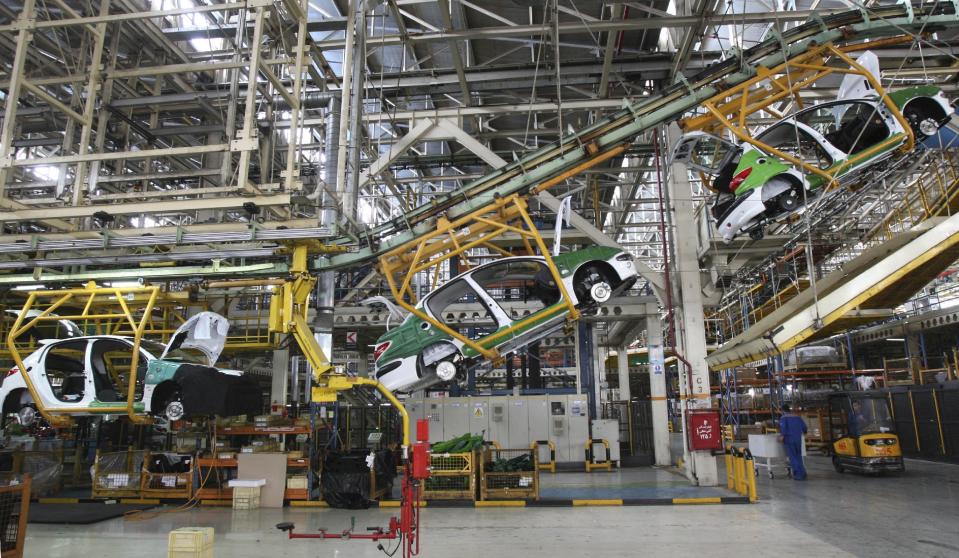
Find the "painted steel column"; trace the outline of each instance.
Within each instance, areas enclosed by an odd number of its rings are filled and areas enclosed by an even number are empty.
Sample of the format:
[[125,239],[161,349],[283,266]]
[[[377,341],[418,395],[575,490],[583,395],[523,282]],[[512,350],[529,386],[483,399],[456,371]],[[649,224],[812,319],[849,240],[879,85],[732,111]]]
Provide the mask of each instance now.
[[240,156],[237,171],[237,183],[241,188],[246,187],[253,152],[259,148],[256,136],[255,118],[257,90],[256,83],[261,56],[260,50],[267,7],[254,7],[255,16],[253,34],[249,43],[250,51],[247,88],[242,127],[235,142],[231,147],[231,151],[240,151]]
[[602,417],[603,389],[607,384],[605,380],[606,373],[605,360],[602,356],[603,351],[599,343],[599,336],[596,331],[595,326],[592,326],[591,347],[593,366],[593,403],[591,411],[590,419],[597,419]]
[[646,337],[648,352],[648,371],[650,383],[651,414],[653,434],[653,444],[655,464],[659,466],[671,466],[670,436],[668,425],[668,411],[663,342],[663,332],[659,314],[655,311],[657,306],[650,304],[654,312],[647,315],[646,324]]
[[366,56],[366,0],[357,0],[354,26],[355,36],[355,43],[352,64],[351,68],[344,67],[344,74],[348,69],[352,71],[352,81],[350,103],[350,113],[349,154],[350,162],[348,171],[349,179],[344,193],[341,197],[345,216],[358,220],[357,205],[359,189],[361,150],[363,138],[362,125],[363,101],[365,96],[364,83]]
[[[97,104],[97,91],[102,73],[100,67],[100,61],[102,57],[107,26],[106,22],[97,24],[96,29],[94,47],[88,67],[89,79],[85,89],[85,102],[83,115],[84,121],[81,131],[77,152],[80,156],[85,155],[89,152],[93,123],[94,112]],[[76,166],[72,196],[72,205],[76,206],[80,205],[83,181],[87,178],[87,162],[81,159]],[[101,0],[99,12],[101,16],[109,14],[110,0]]]
[[328,360],[332,363],[334,310],[334,272],[328,271],[318,274],[315,290],[316,298],[316,313],[313,326],[314,337]]
[[[246,25],[237,25],[233,43],[237,46],[232,59],[237,66],[230,70],[230,84],[229,97],[237,100],[239,93],[239,87],[240,65],[242,58],[240,49],[246,29]],[[224,135],[227,140],[232,140],[236,132],[236,116],[238,103],[232,102],[227,104]],[[233,163],[232,151],[225,153],[221,162],[220,181],[221,186],[230,185],[232,181]],[[236,18],[238,22],[246,20],[246,10],[241,10]]]
[[35,16],[34,10],[35,0],[25,0],[21,13],[18,20],[23,26],[17,35],[15,51],[10,72],[10,81],[5,101],[3,123],[0,132],[0,197],[4,197],[8,175],[11,168],[10,164],[13,155],[12,144],[16,127],[16,116],[20,90],[24,76],[25,61],[28,49],[34,33],[26,26]]
[[629,382],[628,345],[621,345],[617,350],[617,364],[619,388],[619,401],[629,401],[631,397],[631,392]]
[[[688,233],[696,230],[695,211],[686,167],[676,163],[669,170],[668,188],[671,204],[675,258],[673,271],[678,289],[675,309],[677,313],[677,341],[680,354],[689,363],[690,371],[680,362],[680,381],[681,395],[686,399],[680,403],[683,410],[683,427],[685,431],[687,409],[711,408],[709,370],[706,364],[706,345],[702,285],[698,254],[697,235]],[[684,447],[686,475],[694,483],[704,486],[718,485],[717,460],[707,451],[690,452],[687,446],[687,438],[684,431]],[[678,128],[674,124],[671,128],[670,137],[679,138]]]
[[590,418],[596,418],[596,399],[594,389],[594,376],[593,369],[595,364],[594,353],[595,345],[593,339],[595,334],[592,324],[580,321],[577,325],[577,346],[578,350],[577,357],[577,365],[579,369],[577,390],[577,394],[585,394],[588,402],[588,414]]
[[[337,98],[333,98],[330,103],[324,145],[325,160],[321,180],[322,184],[317,183],[320,204],[322,208],[319,213],[319,225],[327,227],[331,230],[335,229],[336,215],[330,195],[324,189],[337,179],[333,174],[334,164],[340,151],[336,138],[336,129],[339,123],[339,106]],[[317,274],[316,301],[317,310],[314,325],[314,337],[328,360],[332,361],[333,340],[335,271],[324,271]]]
[[347,159],[348,147],[347,142],[350,118],[350,97],[353,92],[351,67],[353,63],[354,43],[354,31],[356,20],[357,4],[364,0],[350,0],[347,9],[347,26],[345,32],[345,44],[342,69],[341,100],[336,155],[335,192],[342,205],[341,209],[344,215],[352,215],[353,208],[348,206],[349,200],[344,196],[347,186]]
[[295,56],[294,77],[292,97],[296,102],[297,106],[291,106],[291,124],[288,144],[284,182],[285,189],[288,191],[292,190],[298,181],[297,157],[300,140],[298,129],[298,125],[302,110],[302,88],[305,58],[307,27],[307,2],[298,2],[300,9]]
[[[273,352],[272,375],[270,398],[271,408],[271,413],[278,412],[286,405],[289,378],[290,358],[289,349],[275,349]],[[289,337],[284,335],[284,339]]]

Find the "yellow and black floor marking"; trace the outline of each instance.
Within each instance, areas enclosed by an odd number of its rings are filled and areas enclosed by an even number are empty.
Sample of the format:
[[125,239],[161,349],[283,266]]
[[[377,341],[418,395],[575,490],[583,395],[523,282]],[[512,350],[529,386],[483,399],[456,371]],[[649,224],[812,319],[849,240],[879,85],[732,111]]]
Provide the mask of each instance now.
[[[488,508],[519,507],[579,507],[697,505],[722,504],[749,504],[749,498],[744,496],[719,497],[666,498],[586,499],[503,500],[472,501],[468,500],[434,500],[421,502],[420,507],[439,508]],[[81,503],[181,505],[186,501],[182,499],[151,499],[129,498],[104,499],[82,498],[61,498],[52,497],[33,499],[34,502],[46,504],[77,504]],[[324,501],[312,501],[294,500],[286,502],[286,506],[300,508],[327,508],[331,507]],[[399,508],[401,503],[397,500],[386,500],[372,503],[371,507],[388,508]],[[202,500],[200,504],[206,506],[219,506],[228,507],[232,506],[232,500]]]

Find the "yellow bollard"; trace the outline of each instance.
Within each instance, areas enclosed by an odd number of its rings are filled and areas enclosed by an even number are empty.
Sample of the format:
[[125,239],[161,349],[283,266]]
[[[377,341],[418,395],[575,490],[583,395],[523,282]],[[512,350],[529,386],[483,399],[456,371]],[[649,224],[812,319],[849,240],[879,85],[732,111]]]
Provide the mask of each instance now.
[[726,452],[724,456],[725,460],[725,464],[727,476],[727,488],[731,490],[734,488],[734,474],[733,465],[732,446],[726,446]]
[[747,490],[747,494],[751,503],[757,502],[756,476],[756,472],[753,458],[750,454],[745,460],[746,470],[746,478],[745,478]]
[[746,484],[744,480],[746,460],[742,456],[738,455],[736,457],[736,492],[746,495]]

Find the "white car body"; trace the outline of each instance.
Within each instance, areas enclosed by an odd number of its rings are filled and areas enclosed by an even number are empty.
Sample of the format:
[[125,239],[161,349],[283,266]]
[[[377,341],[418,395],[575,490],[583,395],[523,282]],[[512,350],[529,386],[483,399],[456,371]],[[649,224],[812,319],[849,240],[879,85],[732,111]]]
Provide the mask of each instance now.
[[[3,406],[4,415],[17,411],[27,405],[35,405],[49,412],[69,412],[74,415],[86,415],[103,414],[96,412],[96,404],[125,405],[127,393],[115,393],[114,401],[102,401],[97,398],[105,392],[103,384],[97,385],[94,359],[98,353],[97,343],[102,341],[115,348],[119,345],[128,347],[132,356],[133,338],[111,335],[94,335],[40,341],[42,346],[22,360],[25,372],[16,367],[8,371],[0,386],[0,402]],[[203,353],[208,367],[214,367],[225,344],[229,323],[224,317],[212,312],[202,312],[191,317],[176,331],[159,356],[144,346],[150,342],[141,342],[139,366],[145,371],[152,361],[165,358],[172,349],[196,349]],[[64,394],[66,385],[59,385],[61,396],[57,396],[46,372],[47,359],[52,350],[70,345],[74,351],[83,351],[83,370],[70,375],[77,381],[79,373],[83,375],[83,386],[71,386],[71,390],[81,392],[75,396]],[[142,412],[148,413],[157,411],[152,404],[155,385],[144,381],[142,397],[135,403],[142,404]],[[35,403],[21,372],[28,374],[40,400]],[[221,373],[233,376],[243,375],[241,371],[217,369]]]

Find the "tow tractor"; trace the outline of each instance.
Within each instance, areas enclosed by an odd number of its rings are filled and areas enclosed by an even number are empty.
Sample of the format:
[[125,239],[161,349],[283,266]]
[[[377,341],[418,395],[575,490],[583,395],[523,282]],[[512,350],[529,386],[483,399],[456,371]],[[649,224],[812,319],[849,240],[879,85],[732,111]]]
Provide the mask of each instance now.
[[888,397],[884,393],[865,391],[854,391],[831,394],[828,400],[832,461],[837,472],[853,471],[867,473],[881,473],[885,471],[904,472],[904,466],[901,447],[895,426]]

